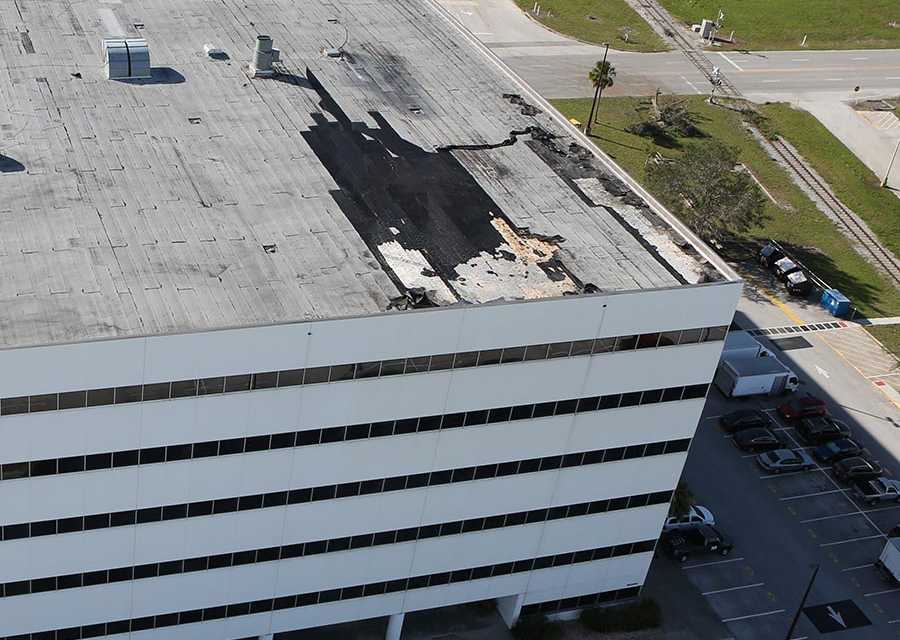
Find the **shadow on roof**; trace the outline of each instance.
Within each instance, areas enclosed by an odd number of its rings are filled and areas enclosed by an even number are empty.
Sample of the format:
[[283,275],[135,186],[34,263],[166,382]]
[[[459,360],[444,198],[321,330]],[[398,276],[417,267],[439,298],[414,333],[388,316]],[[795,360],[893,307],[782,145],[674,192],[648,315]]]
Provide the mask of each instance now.
[[25,166],[16,160],[7,156],[0,154],[0,173],[10,173],[21,172],[25,170]]
[[185,82],[185,77],[179,72],[169,67],[155,67],[151,69],[151,78],[128,78],[118,79],[119,82],[136,85],[169,84],[179,84]]

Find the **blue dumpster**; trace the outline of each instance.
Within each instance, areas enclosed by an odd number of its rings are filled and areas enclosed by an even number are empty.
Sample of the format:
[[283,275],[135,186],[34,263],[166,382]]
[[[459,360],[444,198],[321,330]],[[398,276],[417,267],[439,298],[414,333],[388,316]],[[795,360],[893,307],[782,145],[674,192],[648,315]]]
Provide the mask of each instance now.
[[850,310],[850,300],[846,297],[837,289],[827,289],[823,291],[821,299],[821,305],[829,311],[834,317],[844,317]]

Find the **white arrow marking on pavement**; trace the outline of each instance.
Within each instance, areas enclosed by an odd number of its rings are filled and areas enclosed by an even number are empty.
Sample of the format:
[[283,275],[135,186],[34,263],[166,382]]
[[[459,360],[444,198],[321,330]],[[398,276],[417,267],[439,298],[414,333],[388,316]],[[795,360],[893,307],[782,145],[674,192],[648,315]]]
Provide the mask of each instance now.
[[824,369],[817,365],[816,364],[816,369],[818,373],[826,378],[830,378],[828,372]]
[[832,606],[828,606],[827,609],[829,617],[830,617],[842,627],[846,629],[847,626],[842,617],[840,613],[834,610]]

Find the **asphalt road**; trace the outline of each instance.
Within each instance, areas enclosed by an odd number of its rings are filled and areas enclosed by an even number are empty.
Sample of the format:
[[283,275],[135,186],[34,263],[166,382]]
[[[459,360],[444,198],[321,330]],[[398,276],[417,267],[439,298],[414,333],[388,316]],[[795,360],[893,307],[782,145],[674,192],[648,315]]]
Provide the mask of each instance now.
[[[724,52],[711,50],[708,56],[738,88],[752,99],[797,101],[817,96],[841,100],[852,97],[900,95],[900,50],[850,51]],[[545,97],[588,97],[593,93],[586,76],[588,71],[603,55],[603,48],[574,41],[550,32],[524,15],[511,0],[437,0],[513,69]],[[710,85],[700,72],[679,52],[645,54],[610,51],[610,58],[617,70],[616,85],[609,90],[610,95],[629,95],[652,94],[657,88],[670,93],[709,93]]]

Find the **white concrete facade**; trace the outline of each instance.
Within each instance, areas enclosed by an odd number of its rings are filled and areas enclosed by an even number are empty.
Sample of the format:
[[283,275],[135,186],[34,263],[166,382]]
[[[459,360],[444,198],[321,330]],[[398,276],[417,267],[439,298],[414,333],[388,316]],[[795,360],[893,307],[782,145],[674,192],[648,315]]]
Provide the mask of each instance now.
[[[0,398],[269,371],[728,325],[740,293],[739,281],[696,286],[434,310],[188,334],[0,350]],[[0,465],[18,463],[512,406],[710,383],[723,342],[710,342],[177,399],[0,416]],[[182,504],[677,440],[693,437],[704,399],[695,399],[388,436],[0,481],[0,526]],[[682,452],[315,501],[0,541],[0,584],[320,541],[664,491],[675,488],[686,457]],[[659,504],[283,559],[0,597],[0,638],[332,590],[657,539],[668,504]],[[653,553],[640,552],[373,595],[130,632],[133,638],[237,639],[378,616],[393,616],[395,633],[404,612],[499,597],[509,623],[523,605],[641,586]]]

